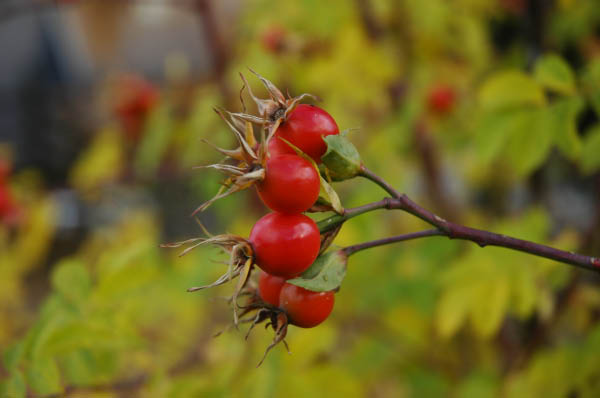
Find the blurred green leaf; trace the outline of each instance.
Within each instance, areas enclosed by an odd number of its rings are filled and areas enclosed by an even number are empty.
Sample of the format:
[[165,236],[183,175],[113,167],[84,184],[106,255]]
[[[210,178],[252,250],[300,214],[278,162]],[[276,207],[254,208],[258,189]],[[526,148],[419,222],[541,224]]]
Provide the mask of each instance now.
[[14,371],[17,367],[24,356],[25,350],[25,346],[24,342],[17,342],[10,347],[5,350],[3,354],[3,362],[6,369],[10,371]]
[[546,121],[545,125],[553,132],[555,142],[559,149],[571,160],[577,160],[581,153],[582,146],[580,138],[577,132],[577,117],[584,105],[582,99],[578,96],[558,100],[549,106],[546,111]]
[[543,91],[537,82],[527,75],[522,72],[515,70],[509,70],[496,73],[487,79],[479,90],[479,101],[483,108],[488,110],[511,108],[519,106],[543,106],[546,102]]
[[8,398],[25,398],[27,393],[27,389],[25,381],[25,378],[20,370],[14,370],[10,375],[7,380],[6,380],[0,384],[0,396]]
[[64,376],[69,385],[82,386],[91,384],[95,379],[96,372],[94,359],[88,350],[76,350],[62,356],[63,360],[61,363],[64,370]]
[[169,105],[161,104],[153,109],[146,121],[145,130],[141,143],[138,149],[134,160],[136,173],[143,177],[147,177],[155,174],[158,167],[163,160],[163,156],[168,148],[170,134],[173,128],[173,121],[171,117]]
[[474,295],[471,305],[471,319],[475,330],[478,335],[484,338],[489,338],[498,330],[508,308],[510,289],[508,279],[500,276],[493,279],[493,283],[482,283],[478,286],[476,295]]
[[86,299],[91,289],[91,279],[87,270],[83,264],[76,260],[63,260],[58,264],[53,272],[51,280],[55,290],[72,302],[80,302]]
[[542,56],[535,64],[534,75],[535,79],[543,86],[558,93],[566,95],[570,95],[574,94],[576,90],[574,74],[569,65],[560,56],[553,54]]
[[61,393],[63,390],[61,383],[61,379],[59,370],[55,360],[49,357],[39,357],[31,363],[27,370],[27,382],[34,392],[41,395],[48,395]]
[[594,127],[586,134],[581,157],[581,164],[583,171],[587,173],[591,173],[596,170],[600,169],[600,124]]
[[444,338],[452,337],[461,327],[466,319],[470,305],[475,298],[475,290],[467,286],[462,286],[458,285],[453,289],[446,289],[439,299],[439,304],[436,313],[436,328],[439,334]]
[[476,143],[477,155],[480,160],[486,164],[490,162],[499,154],[510,137],[512,131],[519,130],[519,125],[522,117],[520,116],[523,111],[495,111],[493,112],[485,112],[478,122],[477,128]]
[[516,173],[518,177],[524,177],[528,175],[538,167],[546,158],[552,147],[553,139],[552,130],[549,129],[544,122],[545,111],[538,109],[534,109],[514,113],[511,123],[512,130],[507,130],[506,133],[510,134],[506,149],[507,156],[509,163]]
[[43,356],[49,356],[66,353],[83,348],[115,348],[121,346],[123,341],[124,336],[120,336],[113,328],[107,325],[93,324],[88,320],[86,321],[72,321],[55,328],[47,338],[44,344],[40,349],[39,354]]
[[600,59],[597,58],[592,60],[585,70],[582,76],[582,88],[595,111],[597,116],[600,116]]
[[497,377],[489,372],[481,371],[475,371],[466,377],[459,387],[458,386],[457,398],[494,398],[499,396],[498,392],[499,388]]

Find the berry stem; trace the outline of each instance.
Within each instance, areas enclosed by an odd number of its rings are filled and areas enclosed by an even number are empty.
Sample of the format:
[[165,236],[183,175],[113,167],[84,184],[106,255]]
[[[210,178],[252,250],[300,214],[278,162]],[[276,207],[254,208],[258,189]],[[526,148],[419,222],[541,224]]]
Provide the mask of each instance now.
[[364,213],[379,209],[394,209],[396,204],[394,199],[390,198],[384,198],[382,200],[353,208],[345,209],[344,210],[343,214],[337,214],[318,222],[317,225],[321,233],[327,232],[335,228],[347,220]]
[[[400,193],[379,176],[362,166],[360,175],[377,184],[392,196],[383,206],[382,201],[371,204],[371,210],[379,208],[396,209],[405,211],[417,217],[438,229],[441,235],[444,235],[451,239],[459,239],[473,242],[482,247],[489,246],[497,246],[527,253],[583,268],[600,272],[600,258],[565,251],[540,244],[491,232],[468,227],[450,222],[442,218],[417,204],[405,195]],[[348,210],[351,219],[355,210],[359,215],[369,210],[359,211],[355,209],[366,209],[368,205]]]
[[399,242],[426,237],[435,236],[443,236],[444,234],[441,230],[437,229],[431,229],[427,230],[411,233],[399,235],[381,239],[365,242],[343,248],[342,251],[347,257],[359,251],[370,248],[389,244]]

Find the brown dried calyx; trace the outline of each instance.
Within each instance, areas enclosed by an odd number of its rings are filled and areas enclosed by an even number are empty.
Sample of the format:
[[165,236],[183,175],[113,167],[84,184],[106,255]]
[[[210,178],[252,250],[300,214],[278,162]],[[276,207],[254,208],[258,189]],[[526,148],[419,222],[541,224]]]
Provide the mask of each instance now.
[[[217,200],[242,190],[246,189],[265,178],[265,167],[268,154],[268,142],[279,126],[302,99],[315,96],[308,94],[303,94],[297,97],[285,97],[279,89],[271,82],[251,70],[262,82],[270,95],[270,99],[260,99],[254,95],[244,76],[240,74],[244,84],[241,91],[247,88],[250,96],[257,105],[259,116],[248,114],[242,99],[243,113],[235,113],[220,109],[215,109],[216,113],[222,118],[233,132],[240,147],[233,150],[222,149],[206,142],[226,157],[222,163],[196,167],[197,168],[211,168],[224,173],[227,177],[219,191],[213,198],[199,206],[192,214],[193,215],[204,210]],[[262,128],[260,143],[256,140],[254,132],[254,123]]]
[[[274,332],[273,340],[266,349],[262,358],[257,365],[258,368],[264,361],[269,351],[277,345],[282,342],[290,354],[289,346],[285,340],[289,323],[287,315],[283,310],[275,307],[263,301],[257,291],[256,285],[252,287],[246,287],[239,295],[248,297],[248,301],[245,306],[240,306],[241,310],[238,323],[243,324],[249,323],[250,325],[246,333],[245,338],[247,340],[254,327],[260,323],[267,322],[265,328],[271,327]],[[227,330],[238,326],[235,323],[226,329]],[[223,331],[216,334],[215,338],[224,332]]]
[[208,244],[217,246],[225,252],[229,254],[228,269],[225,273],[214,282],[210,284],[202,286],[187,288],[188,292],[192,292],[222,285],[237,277],[238,281],[230,300],[233,306],[234,324],[238,325],[238,309],[243,308],[239,306],[237,301],[238,297],[243,291],[255,263],[253,249],[249,241],[241,237],[229,234],[224,235],[210,236],[207,238],[194,238],[179,242],[170,243],[161,245],[161,247],[170,248],[177,248],[187,246],[180,254],[180,256],[185,255],[194,249],[202,245]]
[[[207,244],[215,245],[229,254],[228,271],[211,284],[188,288],[188,292],[192,292],[222,285],[238,277],[238,281],[232,295],[228,300],[233,308],[233,327],[237,328],[239,324],[251,323],[246,335],[247,340],[255,325],[268,321],[266,327],[272,326],[275,334],[272,342],[267,348],[263,357],[257,367],[261,365],[269,351],[282,341],[289,352],[289,348],[284,339],[287,333],[288,319],[284,311],[263,301],[258,294],[256,285],[251,282],[250,277],[255,264],[252,246],[248,240],[231,234],[212,236],[205,230],[209,238],[197,238],[161,245],[161,247],[172,248],[186,247],[179,255],[184,256],[197,247]],[[238,299],[243,297],[247,298],[246,302],[240,305]]]

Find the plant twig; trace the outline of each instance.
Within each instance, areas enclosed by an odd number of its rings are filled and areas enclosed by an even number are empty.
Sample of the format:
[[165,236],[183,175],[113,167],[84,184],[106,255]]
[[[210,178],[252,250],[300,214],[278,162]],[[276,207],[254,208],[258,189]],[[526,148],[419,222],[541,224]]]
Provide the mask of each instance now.
[[318,222],[317,225],[321,233],[327,232],[335,228],[347,220],[364,213],[379,209],[394,209],[395,204],[395,200],[391,198],[385,198],[381,200],[357,207],[344,210],[343,214],[337,214]]
[[347,257],[359,251],[370,248],[389,244],[399,242],[427,237],[444,235],[443,231],[436,229],[427,230],[411,233],[404,234],[386,238],[365,242],[358,244],[346,247],[342,250]]
[[523,252],[583,268],[600,272],[600,258],[565,251],[540,244],[491,232],[468,227],[450,222],[442,218],[417,204],[405,195],[400,193],[384,180],[363,166],[360,175],[370,180],[378,185],[391,195],[392,199],[384,205],[377,208],[399,209],[408,212],[440,230],[446,236],[451,239],[458,239],[471,241],[482,247],[489,246],[497,246]]

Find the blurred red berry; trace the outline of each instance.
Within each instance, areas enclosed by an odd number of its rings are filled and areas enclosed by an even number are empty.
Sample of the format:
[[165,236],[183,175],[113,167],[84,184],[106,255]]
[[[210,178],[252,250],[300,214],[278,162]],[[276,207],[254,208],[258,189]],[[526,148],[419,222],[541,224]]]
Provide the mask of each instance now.
[[286,30],[282,27],[278,25],[272,25],[267,28],[263,31],[261,36],[260,41],[264,49],[268,52],[274,53],[278,53],[282,52],[285,48],[286,34],[287,36]]
[[429,109],[433,112],[439,114],[446,114],[453,110],[456,100],[456,95],[455,90],[451,87],[447,85],[440,84],[432,88],[428,95],[427,101]]
[[119,84],[120,86],[115,111],[128,138],[134,142],[138,141],[141,137],[146,117],[158,100],[158,91],[151,83],[138,76],[126,76]]
[[0,183],[0,221],[4,224],[10,225],[14,225],[18,223],[20,216],[20,209],[11,192],[9,186],[5,183]]

